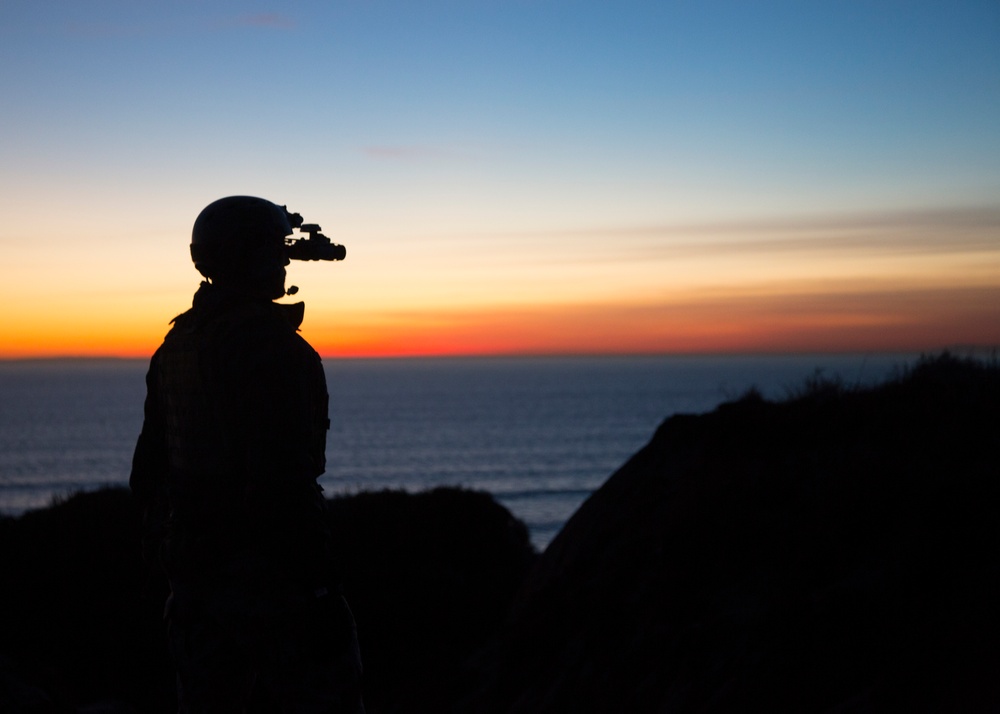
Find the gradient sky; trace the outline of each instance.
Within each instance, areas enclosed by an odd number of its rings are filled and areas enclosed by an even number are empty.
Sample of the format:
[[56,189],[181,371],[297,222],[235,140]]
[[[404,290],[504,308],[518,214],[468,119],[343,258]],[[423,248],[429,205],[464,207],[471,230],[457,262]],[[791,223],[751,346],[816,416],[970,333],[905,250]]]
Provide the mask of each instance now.
[[343,264],[291,264],[288,274],[308,306],[302,334],[326,356],[394,354],[883,351],[1000,344],[1000,2],[974,1],[606,2],[533,0],[194,2],[4,0],[0,5],[0,301],[0,357],[75,355],[148,356],[199,284],[187,252],[191,225],[202,207],[225,194],[261,195],[299,212],[349,249]]

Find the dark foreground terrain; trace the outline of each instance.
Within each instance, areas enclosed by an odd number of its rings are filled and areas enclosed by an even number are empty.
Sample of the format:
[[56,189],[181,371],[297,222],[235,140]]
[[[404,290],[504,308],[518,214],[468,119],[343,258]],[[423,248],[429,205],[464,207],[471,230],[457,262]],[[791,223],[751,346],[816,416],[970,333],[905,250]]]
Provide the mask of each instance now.
[[[76,496],[54,507],[0,522],[0,567],[4,585],[0,595],[0,712],[176,712],[173,674],[168,660],[162,611],[167,586],[144,567],[139,548],[140,519],[126,490],[112,489]],[[515,591],[536,556],[524,525],[486,494],[454,489],[438,489],[414,495],[389,491],[330,500],[331,519],[345,555],[346,593],[357,620],[366,672],[366,701],[370,712],[384,711],[411,697],[441,672],[454,670],[490,638],[496,636]]]
[[[366,694],[369,711],[542,712],[895,712],[1000,710],[1000,385],[1000,366],[943,357],[921,363],[904,376],[874,389],[856,390],[818,379],[781,404],[750,394],[703,416],[676,415],[584,504],[542,556],[534,555],[523,526],[485,494],[445,489],[414,495],[387,492],[334,499],[331,517],[345,548],[348,596],[357,617],[366,666]],[[167,711],[172,709],[172,679],[163,648],[162,583],[148,578],[138,556],[138,525],[126,492],[108,491],[76,497],[49,509],[0,522],[0,711]]]

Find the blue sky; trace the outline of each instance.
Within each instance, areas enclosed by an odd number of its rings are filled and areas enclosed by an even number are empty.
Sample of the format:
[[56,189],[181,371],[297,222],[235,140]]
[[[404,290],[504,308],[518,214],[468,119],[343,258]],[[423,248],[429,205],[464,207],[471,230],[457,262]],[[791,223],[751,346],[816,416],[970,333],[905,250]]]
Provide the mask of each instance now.
[[[0,126],[0,204],[8,224],[0,230],[5,298],[13,299],[30,284],[47,289],[52,311],[64,300],[96,312],[116,308],[93,296],[149,296],[137,316],[122,314],[117,331],[186,305],[192,282],[185,237],[200,208],[221,195],[250,192],[290,205],[349,246],[349,260],[323,274],[309,266],[304,279],[336,274],[342,288],[318,286],[311,300],[329,315],[349,303],[376,322],[380,314],[490,303],[468,283],[524,305],[548,299],[531,285],[548,284],[560,304],[647,299],[658,287],[641,267],[605,275],[535,270],[562,257],[608,262],[640,232],[654,230],[659,248],[700,241],[705,229],[677,237],[687,227],[813,221],[801,240],[864,216],[949,215],[967,209],[989,217],[973,241],[990,246],[988,264],[996,259],[1000,174],[1000,4],[993,2],[457,2],[57,2],[8,0],[0,9],[0,91],[5,100]],[[469,279],[468,268],[488,259],[494,270]],[[523,261],[515,266],[505,249],[515,246]],[[956,233],[947,226],[936,235],[947,243]],[[926,245],[926,235],[900,241]]]

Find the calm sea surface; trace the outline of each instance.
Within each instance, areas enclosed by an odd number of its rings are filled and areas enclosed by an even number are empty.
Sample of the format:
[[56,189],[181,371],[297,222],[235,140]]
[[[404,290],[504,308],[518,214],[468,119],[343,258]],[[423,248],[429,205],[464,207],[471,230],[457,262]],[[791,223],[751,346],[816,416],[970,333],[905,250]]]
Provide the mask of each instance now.
[[[826,376],[840,376],[848,385],[877,382],[915,359],[912,355],[792,356],[786,357],[477,358],[325,361],[331,395],[332,426],[328,441],[328,469],[321,481],[328,494],[387,488],[418,490],[439,485],[455,485],[488,491],[529,525],[534,543],[543,548],[582,501],[650,438],[658,425],[674,412],[703,413],[755,386],[772,399],[786,396],[819,370]],[[0,361],[0,514],[12,515],[51,504],[52,499],[77,491],[127,483],[132,450],[142,422],[145,362],[126,360]]]

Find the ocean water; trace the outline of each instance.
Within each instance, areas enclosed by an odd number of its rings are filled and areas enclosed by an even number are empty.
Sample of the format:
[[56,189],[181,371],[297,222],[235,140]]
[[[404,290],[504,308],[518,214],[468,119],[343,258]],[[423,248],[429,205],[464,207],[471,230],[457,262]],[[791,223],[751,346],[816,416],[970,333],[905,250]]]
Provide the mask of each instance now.
[[[327,451],[328,469],[321,482],[328,494],[392,488],[415,491],[444,484],[489,491],[528,525],[534,544],[543,549],[583,500],[649,439],[661,421],[675,413],[703,413],[755,386],[768,398],[784,398],[817,372],[855,384],[878,382],[915,359],[915,355],[813,355],[776,357],[648,357],[364,359],[326,359],[332,422]],[[0,514],[13,515],[44,506],[73,492],[127,483],[132,451],[141,426],[146,362],[138,360],[46,360],[0,362]]]

